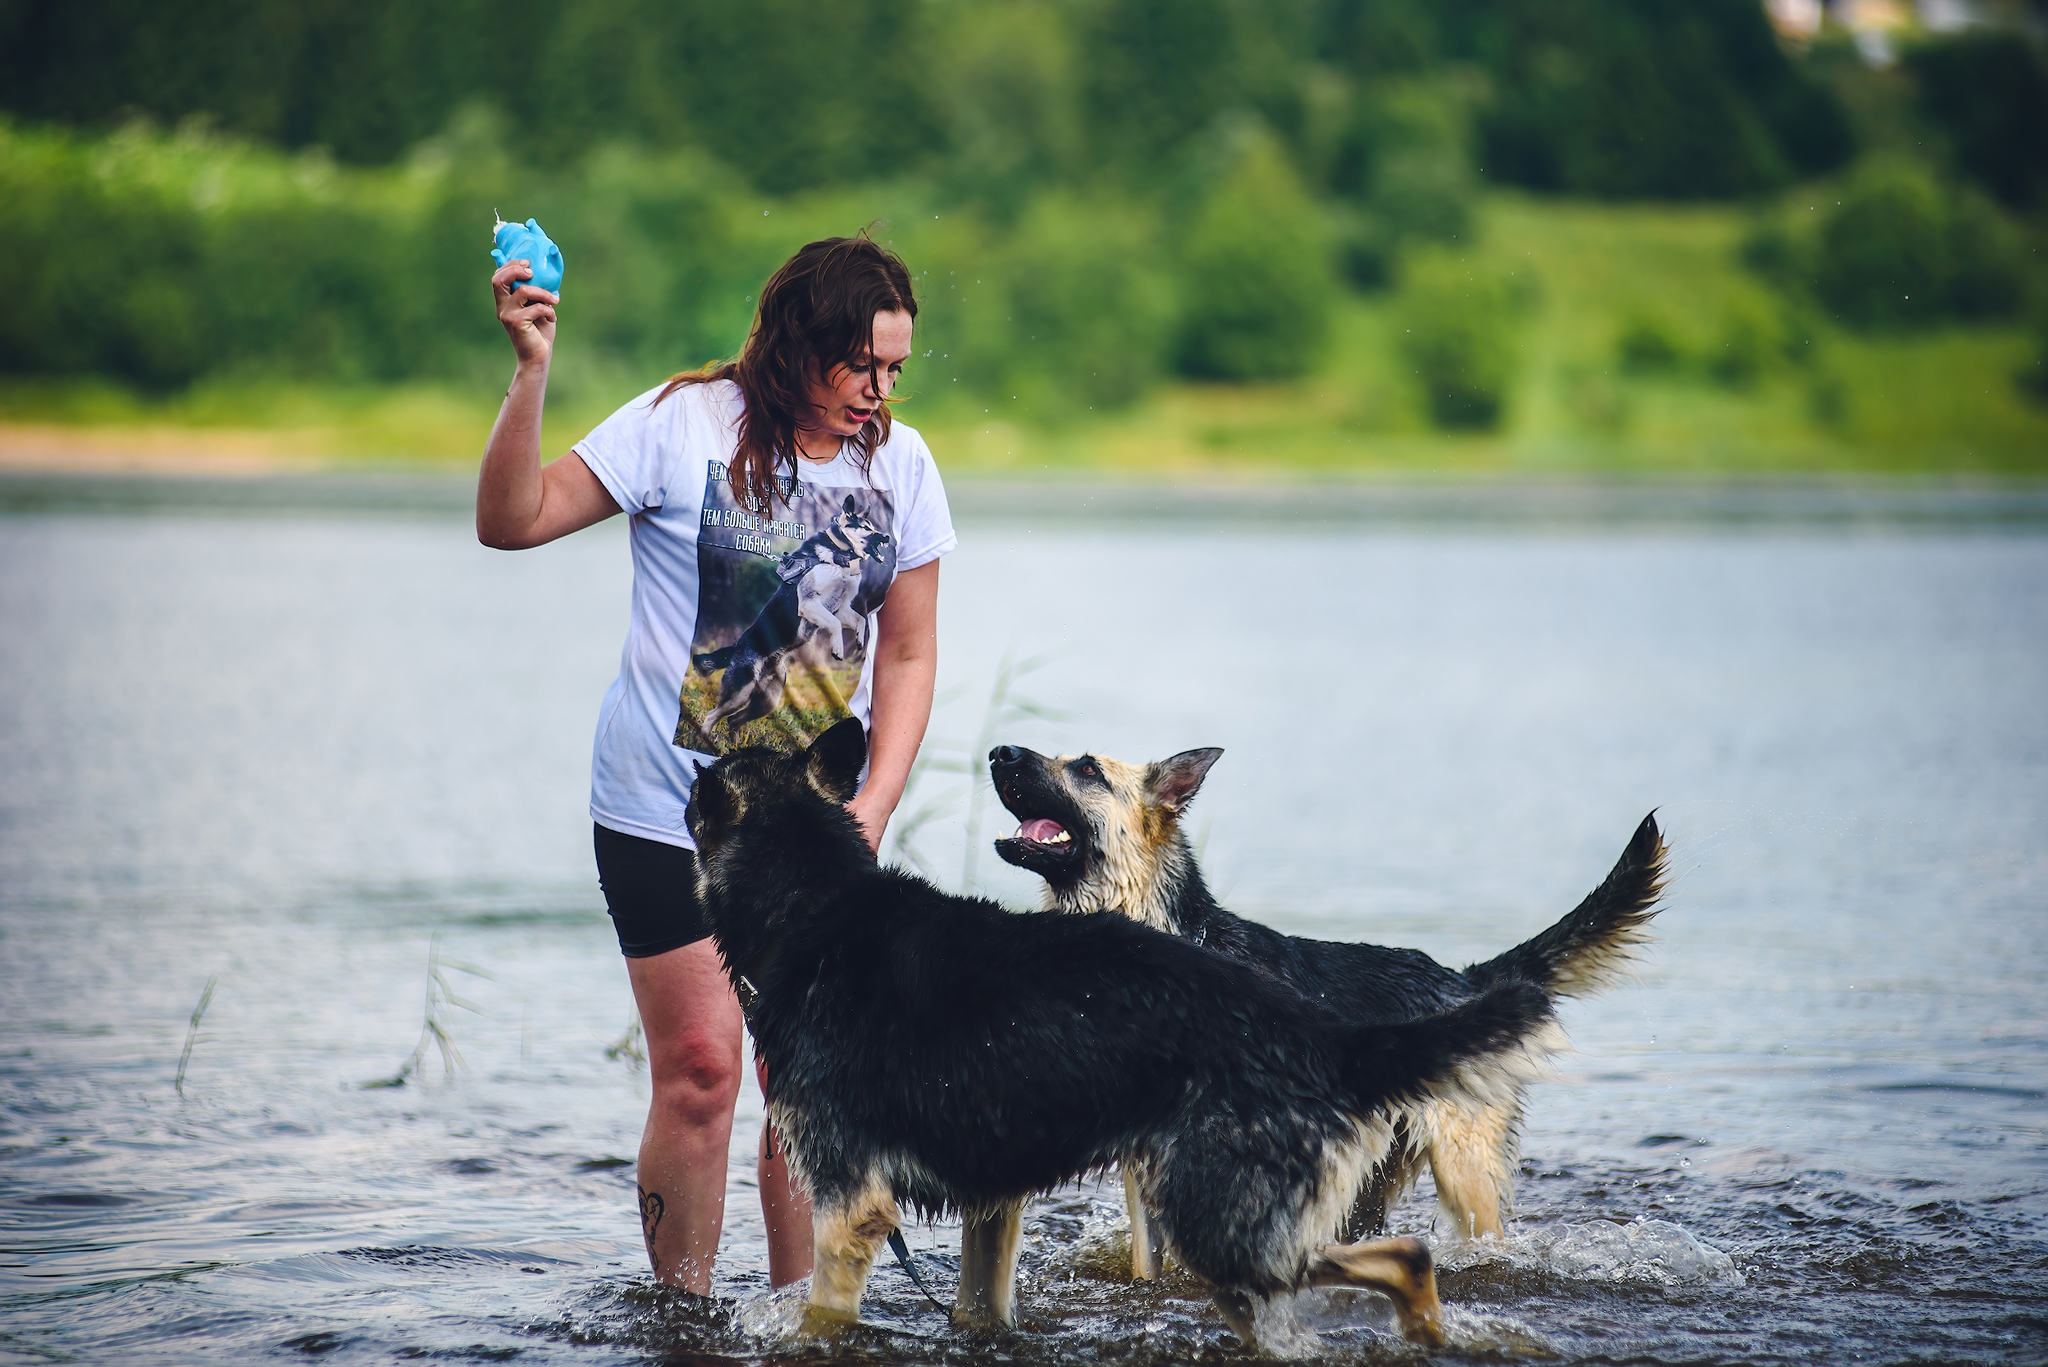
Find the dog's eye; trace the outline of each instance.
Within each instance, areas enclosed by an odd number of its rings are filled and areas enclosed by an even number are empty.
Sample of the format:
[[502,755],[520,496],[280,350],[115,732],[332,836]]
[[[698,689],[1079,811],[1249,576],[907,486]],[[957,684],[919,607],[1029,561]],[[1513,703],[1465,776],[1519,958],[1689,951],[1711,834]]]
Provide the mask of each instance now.
[[1093,760],[1082,760],[1078,766],[1077,771],[1081,776],[1092,779],[1100,779],[1100,772]]

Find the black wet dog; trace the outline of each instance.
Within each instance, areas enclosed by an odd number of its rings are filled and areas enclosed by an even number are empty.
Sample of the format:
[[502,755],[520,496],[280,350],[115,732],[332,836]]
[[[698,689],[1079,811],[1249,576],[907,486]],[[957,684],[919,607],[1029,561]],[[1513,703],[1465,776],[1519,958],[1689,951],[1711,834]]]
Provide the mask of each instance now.
[[1364,1171],[1386,1152],[1389,1107],[1427,1094],[1483,1101],[1501,1082],[1497,1059],[1513,1049],[1534,1069],[1550,1005],[1538,989],[1508,981],[1441,1016],[1366,1030],[1336,1019],[1247,965],[1113,915],[1017,914],[876,864],[842,803],[854,793],[867,745],[857,722],[841,722],[799,756],[742,748],[699,772],[688,811],[704,907],[766,1065],[768,1110],[814,1200],[816,1262],[809,1315],[815,1329],[853,1319],[876,1251],[898,1222],[899,1204],[965,1215],[957,1320],[1001,1324],[1012,1320],[1017,1216],[1025,1197],[1119,1161],[1134,1173],[1175,1256],[1211,1288],[1231,1327],[1250,1344],[1257,1301],[1308,1285],[1366,1286],[1389,1293],[1411,1338],[1441,1341],[1429,1253],[1413,1239],[1344,1246],[1329,1242]]

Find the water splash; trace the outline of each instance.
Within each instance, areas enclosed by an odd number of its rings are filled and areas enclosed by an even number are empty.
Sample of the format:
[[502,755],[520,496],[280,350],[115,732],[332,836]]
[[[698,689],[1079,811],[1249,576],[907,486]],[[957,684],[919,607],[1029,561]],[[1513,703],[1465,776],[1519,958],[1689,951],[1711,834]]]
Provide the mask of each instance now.
[[1504,1261],[1513,1266],[1543,1270],[1572,1280],[1666,1286],[1717,1284],[1736,1288],[1746,1283],[1730,1255],[1702,1241],[1678,1223],[1639,1216],[1626,1224],[1604,1219],[1541,1226],[1512,1233],[1505,1243],[1490,1240],[1454,1247],[1439,1258],[1443,1266],[1460,1270],[1490,1261]]

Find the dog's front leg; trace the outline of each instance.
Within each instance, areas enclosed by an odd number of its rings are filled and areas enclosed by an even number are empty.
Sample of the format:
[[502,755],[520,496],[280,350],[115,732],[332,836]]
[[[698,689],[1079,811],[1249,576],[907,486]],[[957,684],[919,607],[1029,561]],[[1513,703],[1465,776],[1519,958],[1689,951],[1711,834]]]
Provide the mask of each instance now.
[[1306,1284],[1319,1287],[1338,1286],[1364,1287],[1382,1292],[1393,1300],[1399,1325],[1409,1341],[1439,1348],[1445,1344],[1432,1258],[1428,1248],[1415,1238],[1397,1238],[1350,1245],[1326,1244],[1310,1259]]
[[814,1266],[810,1299],[804,1317],[803,1331],[810,1336],[830,1337],[858,1320],[860,1303],[877,1251],[898,1224],[898,1214],[891,1190],[881,1181],[874,1181],[842,1198],[819,1202],[814,1208]]
[[1162,1271],[1165,1248],[1163,1233],[1146,1208],[1136,1174],[1127,1165],[1122,1172],[1130,1229],[1133,1278],[1143,1280],[1155,1279]]
[[1005,1328],[1014,1324],[1016,1267],[1019,1253],[1022,1201],[1011,1201],[987,1211],[968,1213],[963,1222],[959,1285],[952,1317],[955,1325],[964,1328]]

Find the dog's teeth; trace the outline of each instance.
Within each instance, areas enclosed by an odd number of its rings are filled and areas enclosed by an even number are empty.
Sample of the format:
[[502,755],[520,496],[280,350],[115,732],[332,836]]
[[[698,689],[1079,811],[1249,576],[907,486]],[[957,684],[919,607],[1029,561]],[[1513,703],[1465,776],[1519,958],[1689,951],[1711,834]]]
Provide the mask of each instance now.
[[1071,835],[1067,832],[1063,830],[1044,843],[1066,843],[1071,841]]

